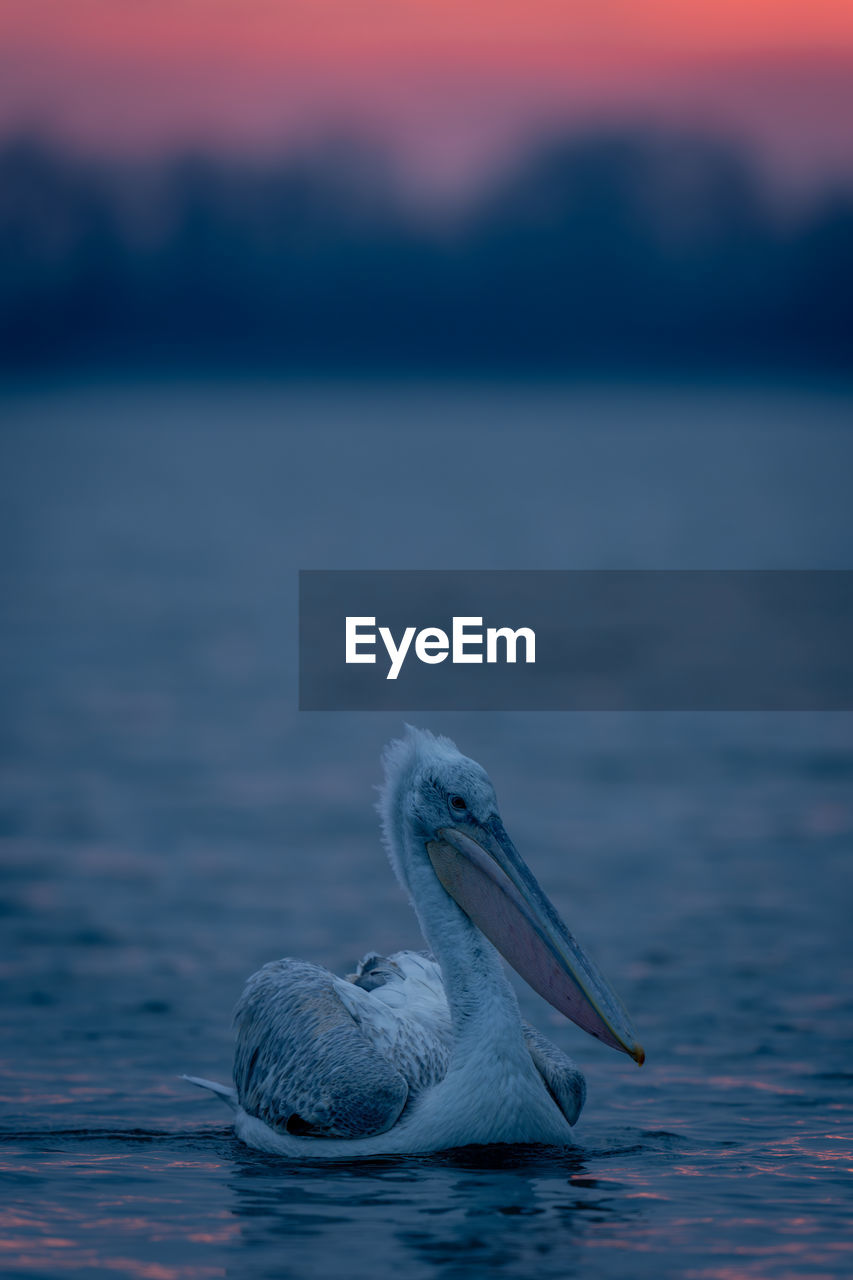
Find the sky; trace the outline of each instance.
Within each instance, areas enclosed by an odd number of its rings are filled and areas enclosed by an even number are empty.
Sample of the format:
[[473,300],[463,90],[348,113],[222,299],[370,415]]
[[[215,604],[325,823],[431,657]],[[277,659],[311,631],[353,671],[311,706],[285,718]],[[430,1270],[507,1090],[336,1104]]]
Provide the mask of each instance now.
[[853,3],[849,0],[0,0],[0,137],[39,133],[86,150],[133,156],[196,145],[246,154],[310,143],[327,136],[361,136],[390,144],[414,178],[440,188],[472,182],[528,138],[541,131],[640,122],[723,132],[753,149],[769,171],[790,184],[853,176]]

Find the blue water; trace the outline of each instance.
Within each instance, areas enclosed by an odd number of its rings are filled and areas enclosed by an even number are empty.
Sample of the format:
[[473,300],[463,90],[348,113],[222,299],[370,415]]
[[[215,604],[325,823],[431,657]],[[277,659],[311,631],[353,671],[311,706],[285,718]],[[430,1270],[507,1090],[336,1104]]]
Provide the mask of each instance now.
[[450,715],[413,718],[450,734],[493,775],[507,828],[539,879],[626,1002],[649,1055],[643,1070],[579,1032],[519,983],[524,1014],[579,1060],[588,1078],[588,1103],[571,1150],[481,1149],[341,1166],[289,1165],[246,1149],[231,1136],[226,1109],[178,1080],[180,1071],[229,1078],[231,1010],[246,976],[268,959],[293,953],[345,972],[367,950],[419,945],[416,924],[383,859],[372,808],[380,747],[400,726],[393,716],[296,713],[295,570],[308,567],[853,568],[853,398],[840,390],[193,385],[10,387],[0,396],[0,856],[1,860],[0,1263],[8,1276],[131,1275],[146,1280],[329,1276],[683,1276],[692,1280],[848,1276],[853,1268],[850,1225],[853,990],[853,715]]

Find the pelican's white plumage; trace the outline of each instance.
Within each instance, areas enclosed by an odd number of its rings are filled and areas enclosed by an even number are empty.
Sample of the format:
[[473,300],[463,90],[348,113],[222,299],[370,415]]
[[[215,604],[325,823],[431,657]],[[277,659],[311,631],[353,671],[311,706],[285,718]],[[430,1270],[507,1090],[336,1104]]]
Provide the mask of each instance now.
[[236,1010],[235,1089],[188,1077],[224,1097],[236,1110],[236,1132],[248,1145],[287,1156],[342,1158],[436,1150],[475,1143],[568,1143],[585,1096],[584,1078],[571,1060],[521,1020],[516,999],[490,936],[516,968],[545,998],[595,1035],[642,1062],[643,1055],[620,1003],[572,938],[513,847],[501,823],[491,782],[478,764],[461,755],[450,740],[411,728],[384,753],[385,779],[379,805],[384,838],[394,871],[410,898],[432,956],[414,952],[366,956],[356,973],[342,979],[317,966],[289,958],[271,963],[251,977]]

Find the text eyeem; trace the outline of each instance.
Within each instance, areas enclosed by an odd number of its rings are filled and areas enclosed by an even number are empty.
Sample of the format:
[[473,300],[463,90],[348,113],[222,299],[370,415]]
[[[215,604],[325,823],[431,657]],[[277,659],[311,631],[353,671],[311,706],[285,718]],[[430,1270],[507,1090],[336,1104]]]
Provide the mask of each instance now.
[[[523,642],[525,663],[535,663],[535,632],[530,628],[489,627],[483,630],[483,617],[453,616],[450,637],[444,629],[429,626],[418,631],[415,627],[406,627],[398,643],[388,627],[380,626],[377,631],[389,658],[389,668],[385,679],[396,680],[414,643],[414,653],[418,660],[427,664],[441,663],[449,657],[454,664],[496,663],[500,661],[516,664],[519,639]],[[346,616],[346,664],[375,663],[377,639],[376,617]]]

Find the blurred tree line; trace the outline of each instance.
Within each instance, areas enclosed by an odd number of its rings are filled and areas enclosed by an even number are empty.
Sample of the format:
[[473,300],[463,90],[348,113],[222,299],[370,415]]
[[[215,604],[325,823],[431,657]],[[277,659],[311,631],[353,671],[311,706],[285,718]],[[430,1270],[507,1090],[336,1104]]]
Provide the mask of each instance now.
[[625,134],[545,141],[455,213],[426,211],[403,192],[380,157],[346,147],[253,164],[190,155],[147,164],[111,164],[72,157],[25,140],[0,150],[0,365],[7,370],[83,365],[98,368],[260,369],[290,371],[548,373],[610,371],[849,369],[853,344],[853,193],[829,190],[796,213],[779,207],[749,160],[727,146],[704,139]]

